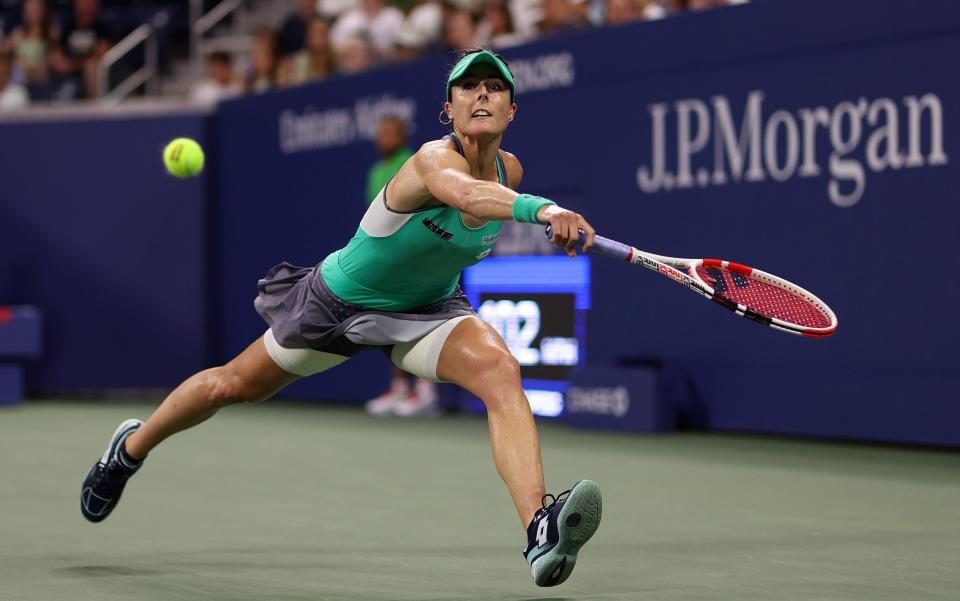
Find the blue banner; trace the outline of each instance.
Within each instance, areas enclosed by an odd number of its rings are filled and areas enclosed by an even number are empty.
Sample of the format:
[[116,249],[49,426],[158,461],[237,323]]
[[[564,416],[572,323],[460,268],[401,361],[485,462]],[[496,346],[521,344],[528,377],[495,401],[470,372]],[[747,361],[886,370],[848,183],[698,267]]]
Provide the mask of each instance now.
[[[0,123],[0,304],[33,304],[44,317],[44,360],[33,363],[27,372],[28,393],[49,395],[117,388],[166,388],[210,364],[212,335],[209,316],[208,177],[179,180],[164,171],[161,151],[170,139],[183,135],[207,144],[208,117],[204,114],[149,115],[119,111],[56,115]],[[208,162],[208,172],[216,169],[216,160]]]
[[643,368],[591,367],[577,373],[564,395],[563,420],[576,427],[607,429],[632,432],[661,432],[675,430],[677,418],[677,400],[665,392],[661,380],[661,370],[655,367],[648,366]]
[[[585,353],[591,367],[665,360],[689,383],[691,401],[679,409],[685,425],[960,446],[960,433],[943,425],[960,421],[960,362],[949,317],[960,296],[960,284],[946,275],[960,256],[952,182],[957,179],[960,87],[951,63],[960,53],[960,4],[949,2],[777,0],[561,36],[506,52],[516,77],[519,111],[502,144],[524,164],[522,191],[549,197],[587,217],[600,233],[658,254],[734,260],[781,276],[809,289],[832,306],[841,320],[836,336],[814,341],[781,334],[731,315],[644,269],[594,258]],[[413,149],[447,132],[438,121],[450,57],[433,57],[355,76],[229,101],[211,119],[198,115],[0,123],[0,302],[37,304],[48,318],[48,355],[28,384],[37,392],[174,383],[206,363],[211,348],[225,361],[263,333],[265,325],[252,308],[257,279],[279,261],[312,266],[350,239],[365,208],[366,171],[377,158],[372,139],[381,115],[392,114],[408,121]],[[380,393],[390,373],[383,357],[375,352],[353,359],[329,374],[297,383],[289,395],[356,402]],[[158,168],[162,143],[178,134],[196,137],[208,150],[208,178],[175,182]],[[508,223],[498,245],[498,254],[549,253],[540,227]]]
[[[957,122],[950,111],[960,104],[960,83],[947,75],[960,49],[960,8],[953,2],[929,1],[920,11],[907,2],[818,2],[764,2],[547,40],[506,53],[517,76],[519,112],[502,145],[518,155],[526,170],[522,191],[547,196],[584,214],[601,233],[663,255],[732,259],[780,275],[807,288],[828,302],[841,318],[834,338],[815,341],[779,334],[727,314],[653,274],[599,258],[593,262],[593,298],[586,355],[592,365],[611,365],[638,357],[662,357],[687,370],[710,408],[701,425],[747,430],[762,423],[742,407],[767,407],[777,388],[748,385],[761,374],[778,373],[779,386],[803,391],[775,416],[764,418],[760,429],[868,438],[898,438],[860,412],[842,428],[813,428],[815,417],[836,406],[898,405],[900,399],[857,397],[874,388],[837,387],[840,381],[871,382],[878,371],[906,385],[932,369],[943,375],[945,385],[916,388],[929,416],[960,416],[950,384],[960,383],[960,357],[953,350],[953,328],[939,326],[931,316],[950,314],[960,290],[941,270],[959,257],[951,197]],[[362,183],[375,154],[371,138],[380,114],[399,114],[410,123],[415,145],[446,133],[438,120],[448,59],[427,60],[264,96],[237,99],[221,108],[217,130],[222,163],[221,268],[226,350],[237,352],[264,328],[251,309],[255,279],[281,259],[313,265],[352,236],[363,210]],[[368,387],[360,370],[320,378],[311,391],[322,397],[333,387],[352,398],[373,394],[385,381],[387,367],[378,359],[362,366],[384,376]],[[541,232],[533,226],[519,226],[532,248]],[[936,435],[931,442],[960,444],[957,435]],[[714,383],[717,373],[732,374],[728,387]],[[916,431],[901,440],[925,440]]]

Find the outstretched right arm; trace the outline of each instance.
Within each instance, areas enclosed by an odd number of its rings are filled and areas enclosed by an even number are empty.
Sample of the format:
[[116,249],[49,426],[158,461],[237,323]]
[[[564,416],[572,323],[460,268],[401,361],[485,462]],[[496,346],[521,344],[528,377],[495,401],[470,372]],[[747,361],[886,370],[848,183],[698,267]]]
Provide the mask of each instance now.
[[[499,183],[477,179],[471,176],[469,165],[464,157],[440,143],[427,143],[414,156],[414,166],[425,187],[432,197],[467,214],[482,220],[513,220],[515,215],[514,210],[519,193]],[[579,229],[585,232],[584,250],[588,250],[593,241],[594,229],[581,215],[552,204],[540,207],[536,214],[536,221],[542,224],[551,224],[554,233],[552,240],[555,244],[565,247],[569,255],[575,256],[576,252],[574,246],[579,239]]]
[[441,202],[479,219],[490,220],[512,220],[512,207],[518,193],[496,182],[479,180],[471,176],[469,165],[464,157],[441,144],[427,143],[415,155],[415,167],[424,185],[432,196]]

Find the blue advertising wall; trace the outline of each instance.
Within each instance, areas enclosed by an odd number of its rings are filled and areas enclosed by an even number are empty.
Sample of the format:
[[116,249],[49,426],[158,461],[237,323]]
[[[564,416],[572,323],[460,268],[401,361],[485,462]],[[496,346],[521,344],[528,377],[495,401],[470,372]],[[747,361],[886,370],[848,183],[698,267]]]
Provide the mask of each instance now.
[[[662,255],[727,258],[776,273],[809,288],[833,306],[841,321],[835,337],[815,341],[784,335],[732,316],[650,272],[597,258],[592,261],[592,295],[586,355],[596,367],[660,362],[689,381],[683,423],[708,428],[960,445],[959,360],[949,317],[960,292],[949,271],[960,259],[954,189],[960,84],[951,74],[960,49],[960,5],[954,2],[778,0],[569,35],[507,51],[517,81],[519,112],[502,145],[519,156],[526,172],[521,191],[547,196],[584,214],[601,233]],[[0,303],[40,303],[49,314],[50,353],[28,385],[41,394],[86,387],[169,386],[205,364],[208,355],[224,361],[262,334],[265,326],[252,308],[257,279],[280,260],[310,266],[347,241],[363,213],[365,172],[376,158],[372,137],[381,114],[398,114],[409,121],[413,147],[446,133],[438,121],[449,58],[434,57],[365,74],[223,103],[215,115],[52,123],[0,123]],[[291,387],[291,396],[356,402],[377,394],[387,382],[387,363],[375,352]],[[208,180],[174,181],[157,169],[161,144],[175,135],[195,136],[208,147]],[[540,228],[517,225],[510,248],[540,249]],[[206,231],[207,206],[216,236]]]
[[49,395],[106,389],[167,387],[210,362],[210,322],[208,314],[208,182],[205,176],[182,182],[164,174],[161,152],[168,139],[182,134],[206,143],[209,124],[207,115],[116,115],[97,113],[78,117],[50,117],[33,120],[0,122],[0,305],[35,304],[43,314],[45,336],[43,361],[31,362],[27,380],[28,394]]
[[[960,359],[952,347],[956,329],[931,317],[949,314],[960,293],[957,282],[942,274],[958,261],[956,208],[951,203],[956,174],[953,141],[960,133],[952,113],[960,100],[957,78],[946,76],[960,52],[960,7],[951,2],[888,2],[765,2],[543,41],[507,53],[519,81],[519,112],[503,143],[525,164],[523,191],[544,195],[583,213],[601,233],[663,255],[723,257],[775,272],[812,289],[834,307],[842,324],[836,337],[818,342],[780,334],[733,317],[647,272],[597,259],[593,263],[593,308],[589,316],[587,356],[591,364],[617,364],[655,356],[688,372],[697,394],[688,422],[708,427],[956,444],[960,405],[952,392],[960,381]],[[397,112],[410,120],[415,145],[445,133],[437,121],[448,60],[438,58],[284,92],[229,102],[220,109],[222,323],[227,354],[238,351],[264,328],[251,308],[255,280],[278,260],[312,265],[347,241],[363,212],[362,182],[375,156],[370,134],[380,112]],[[376,393],[387,375],[381,358],[373,357],[302,384],[297,393],[358,399]]]

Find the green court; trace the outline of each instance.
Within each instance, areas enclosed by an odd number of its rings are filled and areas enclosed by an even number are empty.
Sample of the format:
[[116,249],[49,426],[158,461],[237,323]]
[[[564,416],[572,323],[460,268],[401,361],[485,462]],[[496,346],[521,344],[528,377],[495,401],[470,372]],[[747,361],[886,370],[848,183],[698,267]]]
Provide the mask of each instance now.
[[417,421],[371,418],[359,410],[274,403],[225,409],[211,421],[162,444],[127,488],[121,506],[102,524],[85,523],[79,512],[79,484],[118,423],[126,417],[146,417],[154,405],[46,401],[0,411],[0,453],[4,461],[0,500],[0,597],[3,601],[222,600],[616,600],[957,600],[960,596],[960,455],[949,452],[726,435],[687,434],[651,437],[575,431],[557,424],[540,425],[548,487],[558,493],[580,478],[596,479],[604,491],[604,519],[567,583],[551,590],[534,587],[521,554],[526,539],[506,491],[494,469],[483,418],[463,416]]

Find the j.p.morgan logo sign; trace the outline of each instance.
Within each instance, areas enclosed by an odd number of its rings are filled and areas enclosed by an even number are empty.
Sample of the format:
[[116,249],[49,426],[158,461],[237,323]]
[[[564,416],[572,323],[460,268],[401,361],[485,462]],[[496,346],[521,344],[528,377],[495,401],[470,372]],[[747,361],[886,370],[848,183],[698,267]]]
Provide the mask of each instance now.
[[[788,111],[764,106],[764,91],[756,90],[749,93],[738,113],[743,116],[737,123],[728,97],[720,95],[704,100],[693,98],[648,105],[652,151],[650,164],[639,166],[636,176],[638,186],[645,193],[768,180],[785,182],[795,177],[806,178],[828,176],[826,195],[837,206],[846,207],[854,205],[863,197],[867,183],[867,170],[877,173],[890,169],[915,168],[948,164],[943,137],[943,107],[939,97],[931,93],[894,99],[885,97],[838,102],[833,106],[819,106]],[[676,156],[667,156],[667,136],[675,139]],[[824,141],[829,142],[830,153],[817,153],[824,148]]]

